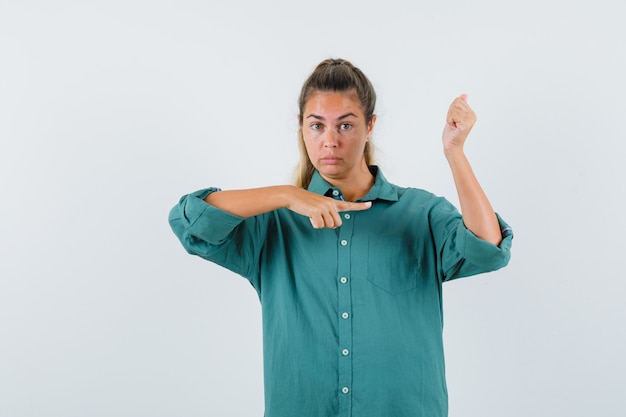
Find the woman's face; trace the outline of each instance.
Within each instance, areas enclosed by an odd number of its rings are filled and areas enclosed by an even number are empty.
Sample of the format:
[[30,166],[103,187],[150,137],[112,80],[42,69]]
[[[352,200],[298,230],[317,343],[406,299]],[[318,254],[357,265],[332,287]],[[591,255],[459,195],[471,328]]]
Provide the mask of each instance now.
[[306,103],[302,117],[302,132],[307,152],[313,165],[325,179],[350,179],[367,171],[364,158],[364,151],[365,145],[373,130],[375,118],[368,124],[355,92],[333,92],[319,91],[312,94]]

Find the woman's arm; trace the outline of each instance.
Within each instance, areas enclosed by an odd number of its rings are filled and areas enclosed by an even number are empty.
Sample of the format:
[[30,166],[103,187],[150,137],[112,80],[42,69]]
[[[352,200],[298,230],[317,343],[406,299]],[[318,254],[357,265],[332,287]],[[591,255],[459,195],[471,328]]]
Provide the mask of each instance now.
[[476,116],[467,103],[467,95],[464,94],[454,100],[449,109],[443,134],[444,153],[451,169],[460,202],[463,221],[466,227],[478,237],[495,245],[499,245],[502,240],[502,235],[496,215],[487,197],[479,183],[463,150],[464,143],[476,120]]
[[281,208],[286,207],[286,203],[291,186],[273,186],[260,188],[241,190],[230,190],[215,192],[208,195],[204,200],[209,204],[223,210],[240,217],[251,217]]
[[371,202],[360,203],[340,201],[311,192],[294,186],[284,185],[250,189],[221,191],[209,194],[205,199],[208,204],[240,217],[250,217],[282,208],[287,208],[310,219],[313,228],[338,228],[342,223],[339,213],[345,211],[364,210],[371,207]]

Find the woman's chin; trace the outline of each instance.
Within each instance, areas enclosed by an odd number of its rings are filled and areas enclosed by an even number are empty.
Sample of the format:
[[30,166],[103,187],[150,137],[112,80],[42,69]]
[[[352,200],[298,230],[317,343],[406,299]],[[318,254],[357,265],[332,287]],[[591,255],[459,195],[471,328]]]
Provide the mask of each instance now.
[[345,174],[345,170],[341,167],[336,165],[329,165],[318,168],[318,170],[321,175],[326,177],[333,178],[341,177]]

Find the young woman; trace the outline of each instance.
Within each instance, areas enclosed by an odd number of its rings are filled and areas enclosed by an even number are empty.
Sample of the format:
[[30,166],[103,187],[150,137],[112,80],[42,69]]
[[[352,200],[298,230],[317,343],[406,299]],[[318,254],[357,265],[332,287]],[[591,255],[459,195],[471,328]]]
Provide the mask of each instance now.
[[187,251],[241,274],[252,283],[262,302],[266,417],[383,417],[448,416],[442,335],[442,282],[495,270],[508,264],[512,235],[509,227],[496,215],[474,175],[462,147],[476,119],[465,94],[455,99],[449,108],[443,134],[443,147],[457,188],[462,215],[446,200],[421,189],[399,187],[388,182],[373,161],[370,139],[376,123],[374,89],[364,74],[350,63],[340,59],[330,59],[320,63],[304,84],[299,101],[301,163],[297,184],[225,192],[213,187],[184,196],[170,214],[170,224]]

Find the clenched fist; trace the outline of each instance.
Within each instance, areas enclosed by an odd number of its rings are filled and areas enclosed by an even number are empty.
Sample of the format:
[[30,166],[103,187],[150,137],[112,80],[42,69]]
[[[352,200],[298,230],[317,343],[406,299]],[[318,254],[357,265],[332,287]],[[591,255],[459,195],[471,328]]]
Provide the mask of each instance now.
[[446,123],[444,127],[442,140],[443,138],[444,153],[448,154],[463,150],[464,143],[477,118],[474,112],[469,105],[467,101],[467,94],[462,94],[453,101],[449,108],[446,118]]

